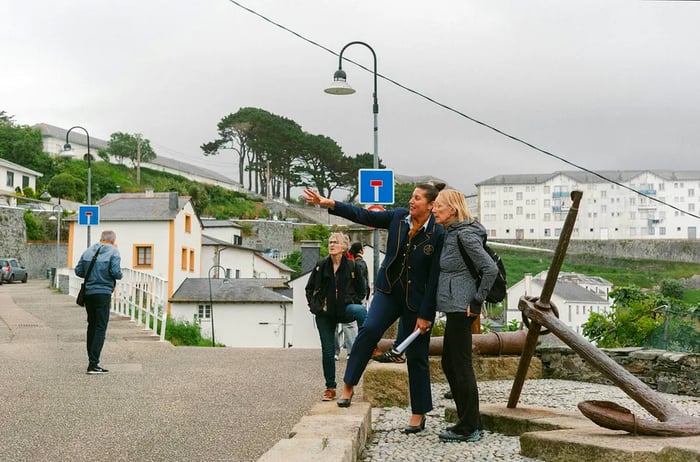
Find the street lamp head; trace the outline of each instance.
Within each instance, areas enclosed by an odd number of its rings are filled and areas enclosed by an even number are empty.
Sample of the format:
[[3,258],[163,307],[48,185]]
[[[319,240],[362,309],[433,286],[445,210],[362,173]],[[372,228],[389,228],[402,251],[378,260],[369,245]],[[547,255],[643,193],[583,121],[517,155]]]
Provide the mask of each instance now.
[[352,87],[347,84],[347,80],[346,73],[342,69],[338,69],[334,74],[333,83],[327,88],[324,91],[329,94],[338,95],[347,95],[355,93],[355,91]]
[[70,144],[66,143],[65,145],[64,143],[63,151],[60,153],[60,157],[69,158],[74,157],[74,153]]

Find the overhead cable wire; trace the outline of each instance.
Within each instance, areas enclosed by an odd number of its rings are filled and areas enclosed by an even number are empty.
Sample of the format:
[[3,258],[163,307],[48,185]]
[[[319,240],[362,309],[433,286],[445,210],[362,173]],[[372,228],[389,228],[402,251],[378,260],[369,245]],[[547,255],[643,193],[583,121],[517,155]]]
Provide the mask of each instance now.
[[[588,173],[608,182],[658,203],[700,220],[700,216],[685,210],[619,182],[609,178],[599,173],[577,164],[562,157],[506,132],[439,101],[377,72],[378,77],[402,89],[475,123],[493,131],[498,134],[569,165],[575,168]],[[310,44],[338,57],[339,53],[265,16],[235,0],[229,0],[229,2],[273,25],[289,33]],[[353,64],[370,73],[375,71],[351,59],[343,57],[344,60]]]

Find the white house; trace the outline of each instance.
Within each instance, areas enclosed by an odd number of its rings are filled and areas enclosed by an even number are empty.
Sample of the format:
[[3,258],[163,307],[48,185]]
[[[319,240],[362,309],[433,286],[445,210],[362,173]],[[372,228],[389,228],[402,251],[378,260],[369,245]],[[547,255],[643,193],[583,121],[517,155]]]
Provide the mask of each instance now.
[[[574,273],[561,273],[559,277],[550,301],[559,309],[559,319],[574,331],[581,334],[583,325],[588,319],[590,313],[608,314],[611,310],[612,300],[607,296],[613,285],[602,278],[582,275]],[[508,290],[506,320],[516,319],[520,320],[522,316],[517,304],[523,295],[539,296],[543,288],[547,273],[545,270],[534,277],[527,273],[524,279],[511,286]]]
[[[601,171],[596,173],[619,183],[615,184],[591,173],[580,171],[561,171],[545,174],[499,175],[478,183],[480,221],[488,231],[490,238],[507,239],[558,239],[571,203],[570,195],[573,190],[581,190],[583,195],[571,239],[607,240],[612,239],[698,239],[697,219],[687,213],[697,214],[700,209],[700,171],[637,170],[633,171]],[[658,202],[672,204],[675,209]]]
[[175,319],[199,323],[204,337],[212,338],[212,325],[214,341],[230,347],[253,348],[257,347],[284,348],[295,346],[293,342],[294,331],[292,322],[293,312],[292,301],[289,288],[284,280],[274,279],[261,279],[187,278],[170,298],[171,316]]
[[[149,191],[145,193],[109,194],[97,203],[99,207],[99,225],[91,227],[91,244],[98,242],[102,230],[112,230],[116,232],[123,267],[130,268],[158,276],[168,281],[168,297],[187,277],[198,277],[201,263],[202,226],[189,197],[178,197],[178,192],[158,193]],[[68,266],[74,268],[87,244],[87,226],[78,225],[78,215],[66,218],[70,222],[69,231]]]
[[1,158],[0,159],[0,193],[7,198],[6,201],[9,205],[16,206],[16,199],[13,197],[17,188],[23,190],[28,187],[36,191],[36,180],[43,175],[39,172],[30,169]]
[[201,277],[208,277],[210,272],[213,276],[228,270],[231,278],[264,278],[273,279],[278,278],[286,280],[291,279],[292,269],[277,260],[268,257],[254,249],[239,245],[231,244],[225,241],[217,239],[207,235],[202,235],[202,254],[200,270]]

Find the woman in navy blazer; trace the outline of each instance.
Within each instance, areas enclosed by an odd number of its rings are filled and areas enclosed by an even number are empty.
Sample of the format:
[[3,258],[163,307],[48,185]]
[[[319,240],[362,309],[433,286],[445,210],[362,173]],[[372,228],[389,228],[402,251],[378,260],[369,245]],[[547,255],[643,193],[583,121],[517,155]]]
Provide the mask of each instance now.
[[[436,223],[432,213],[433,203],[439,192],[438,187],[431,184],[420,184],[413,190],[408,209],[401,208],[380,212],[376,212],[321,196],[313,190],[305,190],[307,203],[328,208],[330,213],[364,225],[388,230],[386,255],[375,277],[375,290],[366,319],[353,345],[345,373],[343,391],[337,403],[341,408],[350,406],[354,388],[359,382],[374,349],[386,330],[399,318],[404,329],[398,333],[398,339],[402,340],[418,329],[424,334],[428,333],[435,316],[437,282],[439,275],[439,257],[445,232],[442,226]],[[404,428],[404,433],[417,433],[425,428],[425,414],[433,409],[428,361],[429,335],[419,335],[406,351],[412,413],[408,426]]]

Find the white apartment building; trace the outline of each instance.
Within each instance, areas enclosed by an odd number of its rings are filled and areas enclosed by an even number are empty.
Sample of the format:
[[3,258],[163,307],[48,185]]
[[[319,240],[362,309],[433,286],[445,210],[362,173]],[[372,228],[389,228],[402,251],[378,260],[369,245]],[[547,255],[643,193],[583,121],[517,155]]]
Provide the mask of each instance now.
[[[635,171],[600,171],[594,172],[620,184],[615,184],[591,173],[580,171],[560,171],[547,174],[524,174],[495,176],[477,184],[480,220],[488,231],[491,239],[558,239],[571,203],[570,193],[579,189],[583,194],[572,239],[600,240],[617,239],[698,239],[698,220],[687,213],[697,215],[700,210],[700,171],[639,170]],[[663,204],[671,204],[679,210]]]

